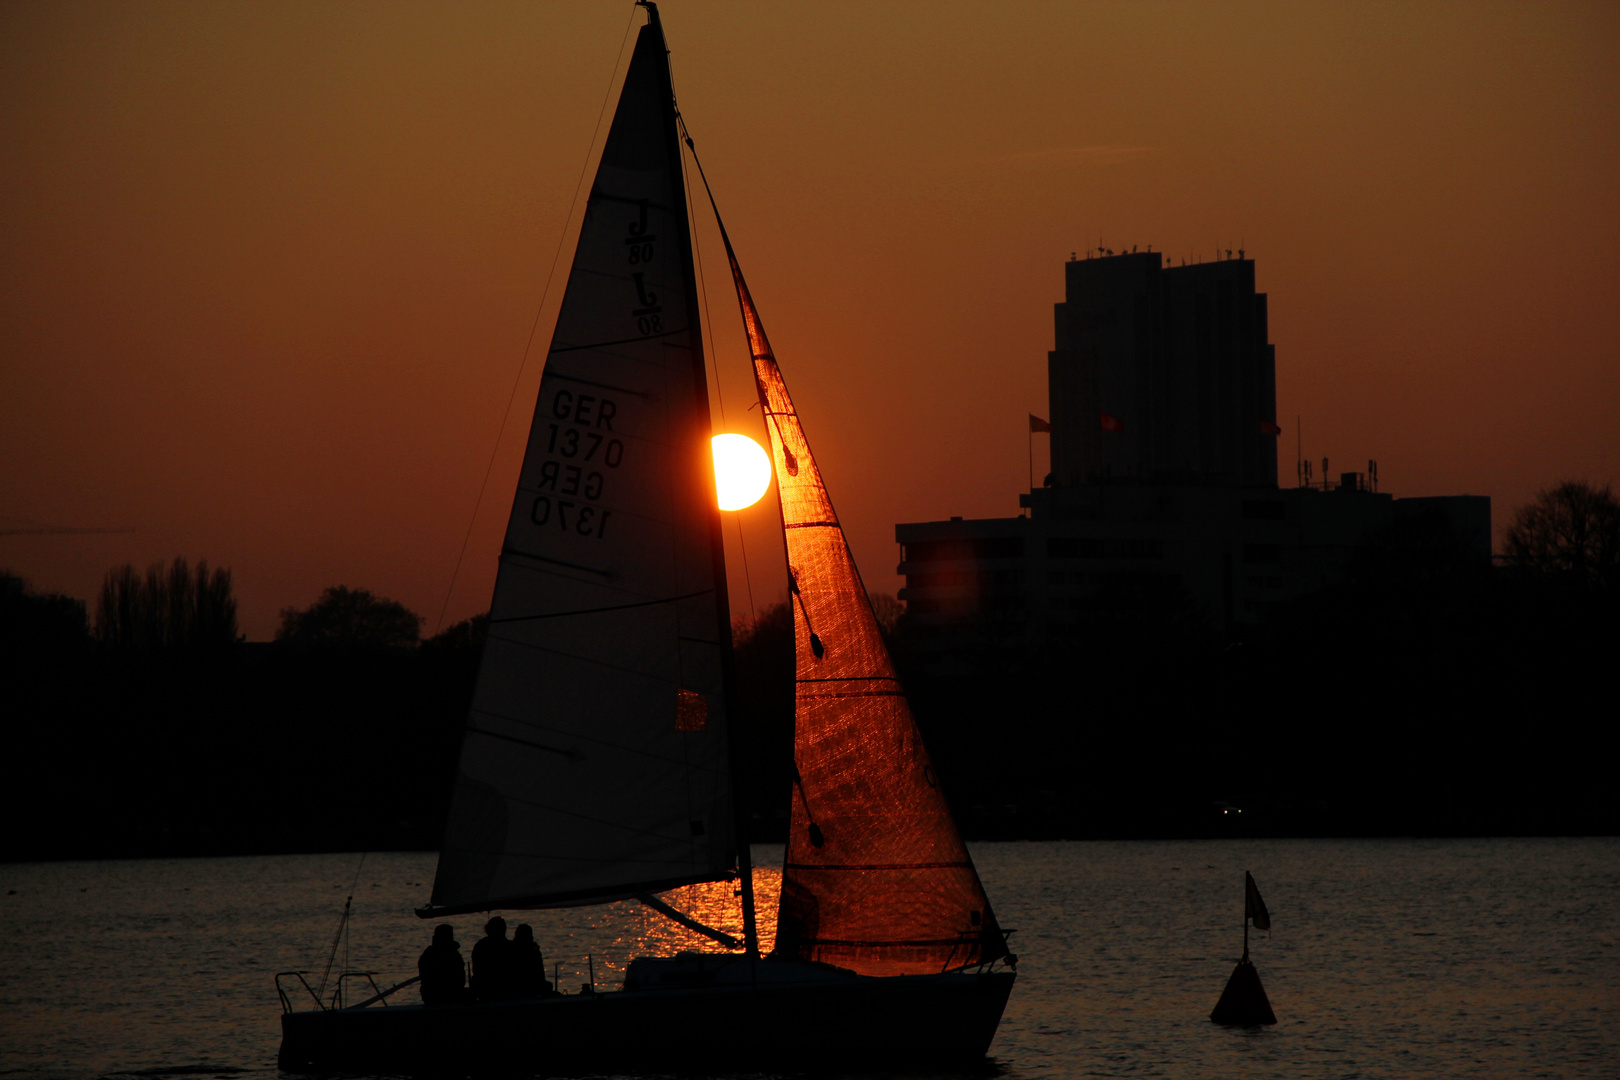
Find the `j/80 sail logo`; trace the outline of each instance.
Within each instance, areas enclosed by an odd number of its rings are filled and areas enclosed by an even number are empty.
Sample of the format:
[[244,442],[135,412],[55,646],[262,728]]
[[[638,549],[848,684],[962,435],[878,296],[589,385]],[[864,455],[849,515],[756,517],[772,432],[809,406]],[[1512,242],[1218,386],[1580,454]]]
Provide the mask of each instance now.
[[648,233],[647,206],[649,201],[643,198],[639,203],[639,219],[629,223],[624,242],[628,249],[628,262],[632,265],[652,263],[655,252],[656,235]]
[[[638,219],[627,224],[627,235],[624,240],[629,252],[628,260],[631,265],[651,263],[655,253],[656,235],[648,232],[649,226],[647,212],[648,200],[643,199],[638,202]],[[662,309],[658,302],[658,294],[647,289],[644,272],[632,272],[632,277],[636,286],[639,305],[630,312],[642,336],[662,332],[661,317]]]

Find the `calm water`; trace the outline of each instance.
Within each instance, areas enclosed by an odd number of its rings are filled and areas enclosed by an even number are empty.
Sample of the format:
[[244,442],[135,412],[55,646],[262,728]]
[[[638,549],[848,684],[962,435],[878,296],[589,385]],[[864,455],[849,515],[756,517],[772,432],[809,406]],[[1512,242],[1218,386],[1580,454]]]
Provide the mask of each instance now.
[[[1003,925],[1015,928],[1021,975],[991,1054],[1004,1077],[1620,1077],[1620,839],[1465,841],[1256,841],[979,844],[972,849]],[[278,857],[0,866],[0,1077],[95,1078],[119,1074],[272,1077],[279,1031],[273,972],[323,968],[344,898],[357,880],[348,964],[393,980],[409,975],[430,928],[410,914],[431,881],[432,855]],[[631,953],[698,946],[699,940],[636,905],[524,914],[567,987],[586,980],[590,955],[599,988],[616,984]],[[1272,1029],[1228,1032],[1206,1021],[1240,948],[1243,869],[1253,870],[1273,914],[1274,930],[1254,937],[1253,954],[1281,1022]],[[675,894],[676,904],[732,925],[724,887]],[[760,887],[771,912],[776,876],[766,873]],[[462,918],[459,937],[470,949],[475,918]],[[780,862],[780,849],[755,854],[765,867]]]

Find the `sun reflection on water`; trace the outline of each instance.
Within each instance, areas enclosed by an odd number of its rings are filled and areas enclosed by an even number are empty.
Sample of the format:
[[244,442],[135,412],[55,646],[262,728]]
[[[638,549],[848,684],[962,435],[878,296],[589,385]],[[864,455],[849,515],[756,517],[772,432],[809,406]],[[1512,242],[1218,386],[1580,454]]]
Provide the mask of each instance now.
[[[639,956],[670,957],[681,951],[724,952],[722,945],[634,901],[592,907],[504,913],[509,923],[530,922],[545,954],[549,974],[555,973],[559,988],[572,993],[590,981],[593,966],[597,991],[620,987],[630,960]],[[686,886],[659,894],[662,900],[697,921],[742,939],[743,925],[739,883],[722,881]],[[774,944],[776,913],[782,879],[780,848],[755,847],[755,855],[764,865],[754,867],[755,900],[761,953],[768,953]],[[466,949],[476,937],[471,927],[457,929]]]

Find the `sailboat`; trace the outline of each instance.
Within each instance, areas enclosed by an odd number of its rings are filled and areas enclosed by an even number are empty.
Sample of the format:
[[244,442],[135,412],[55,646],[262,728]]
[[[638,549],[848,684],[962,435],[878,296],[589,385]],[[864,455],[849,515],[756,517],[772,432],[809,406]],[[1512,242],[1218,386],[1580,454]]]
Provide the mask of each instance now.
[[[474,912],[602,904],[635,899],[734,948],[631,960],[621,990],[430,1006],[390,1004],[387,990],[357,1005],[284,1012],[281,1068],[380,1072],[503,1068],[531,1072],[798,1067],[820,1060],[848,1064],[970,1061],[987,1053],[1014,982],[1013,959],[942,793],[735,252],[716,211],[743,318],[778,487],[795,623],[797,688],[791,821],[773,951],[760,955],[746,824],[733,771],[738,761],[725,555],[710,452],[711,420],[681,145],[696,153],[677,112],[658,9],[649,2],[593,184],[545,368],[501,556],[484,650],[430,902],[417,913],[425,919]],[[682,885],[736,881],[745,940],[711,930],[657,896]]]

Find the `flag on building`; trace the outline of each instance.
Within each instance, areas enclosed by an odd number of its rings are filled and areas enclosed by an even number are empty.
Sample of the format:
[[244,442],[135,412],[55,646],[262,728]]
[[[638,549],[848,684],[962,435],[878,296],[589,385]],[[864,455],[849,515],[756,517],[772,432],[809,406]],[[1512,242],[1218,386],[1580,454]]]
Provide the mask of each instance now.
[[1271,924],[1268,910],[1259,892],[1251,873],[1245,871],[1245,915],[1257,929],[1269,930]]
[[1051,432],[1051,424],[1046,420],[1038,417],[1033,414],[1029,414],[1029,433]]
[[1122,420],[1112,415],[1105,412],[1100,412],[1100,423],[1103,430],[1111,432],[1123,432],[1124,428],[1124,424]]
[[1259,425],[1262,433],[1277,436],[1281,436],[1281,427],[1274,422],[1269,420],[1262,420]]

